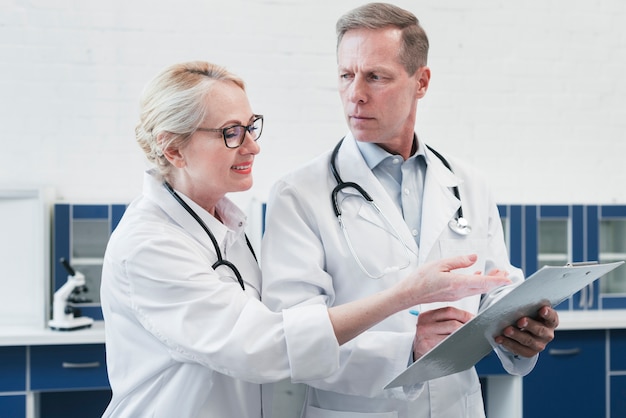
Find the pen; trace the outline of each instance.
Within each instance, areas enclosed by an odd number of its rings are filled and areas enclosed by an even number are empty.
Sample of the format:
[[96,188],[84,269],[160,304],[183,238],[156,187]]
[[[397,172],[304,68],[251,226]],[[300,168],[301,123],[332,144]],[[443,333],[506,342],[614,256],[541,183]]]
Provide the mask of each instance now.
[[414,309],[410,309],[409,312],[411,314],[415,316],[418,316],[419,315],[419,311]]

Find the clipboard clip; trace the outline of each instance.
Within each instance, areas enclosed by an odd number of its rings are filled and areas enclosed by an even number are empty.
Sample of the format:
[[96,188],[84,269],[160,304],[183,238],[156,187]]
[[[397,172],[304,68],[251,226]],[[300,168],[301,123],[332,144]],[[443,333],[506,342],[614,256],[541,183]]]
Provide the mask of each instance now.
[[[589,309],[593,308],[594,302],[594,288],[593,284],[589,284],[580,290],[581,294],[579,304],[579,308],[584,309]],[[571,262],[566,264],[566,267],[579,267],[584,266],[595,265],[599,264],[598,261],[586,261],[584,262]]]
[[595,265],[599,264],[598,261],[585,261],[583,262],[570,262],[566,264],[566,267],[577,267],[582,266]]

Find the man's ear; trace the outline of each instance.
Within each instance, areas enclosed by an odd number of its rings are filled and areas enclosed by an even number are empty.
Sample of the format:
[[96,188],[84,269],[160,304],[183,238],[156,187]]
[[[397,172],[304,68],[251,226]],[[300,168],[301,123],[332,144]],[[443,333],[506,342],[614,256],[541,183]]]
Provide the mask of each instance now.
[[422,66],[416,71],[417,84],[416,99],[420,99],[424,97],[427,91],[429,84],[431,75],[430,68],[426,66]]

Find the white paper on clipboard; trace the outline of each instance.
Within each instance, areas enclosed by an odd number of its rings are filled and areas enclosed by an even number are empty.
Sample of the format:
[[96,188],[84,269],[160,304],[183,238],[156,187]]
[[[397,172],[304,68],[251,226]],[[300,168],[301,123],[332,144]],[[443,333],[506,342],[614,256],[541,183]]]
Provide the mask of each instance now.
[[466,370],[472,367],[492,350],[489,338],[500,334],[502,330],[524,316],[534,316],[540,307],[546,305],[555,306],[594,281],[625,262],[621,261],[612,263],[565,266],[545,266],[480,313],[429,351],[385,386],[385,389],[423,382]]

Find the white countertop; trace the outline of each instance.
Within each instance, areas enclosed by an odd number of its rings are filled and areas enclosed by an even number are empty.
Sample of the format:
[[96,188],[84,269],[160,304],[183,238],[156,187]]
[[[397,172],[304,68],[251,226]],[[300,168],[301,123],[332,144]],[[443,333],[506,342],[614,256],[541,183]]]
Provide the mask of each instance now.
[[93,344],[104,343],[105,339],[104,334],[104,321],[95,321],[91,327],[72,331],[57,331],[41,327],[18,327],[4,326],[0,327],[0,346],[16,346],[39,345],[83,344]]
[[[0,346],[54,345],[67,344],[97,344],[105,342],[103,321],[95,321],[90,328],[73,331],[55,331],[47,328],[27,327],[0,327]],[[608,329],[626,329],[626,310],[604,310],[602,311],[559,311],[560,324],[557,330],[565,331],[573,330]]]
[[626,329],[626,310],[597,310],[595,311],[559,311],[559,316],[560,324],[557,330],[578,330],[601,329]]

